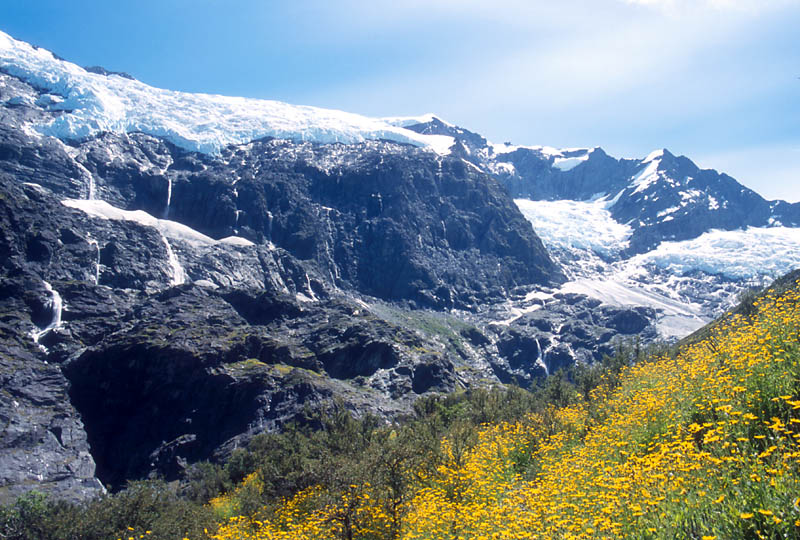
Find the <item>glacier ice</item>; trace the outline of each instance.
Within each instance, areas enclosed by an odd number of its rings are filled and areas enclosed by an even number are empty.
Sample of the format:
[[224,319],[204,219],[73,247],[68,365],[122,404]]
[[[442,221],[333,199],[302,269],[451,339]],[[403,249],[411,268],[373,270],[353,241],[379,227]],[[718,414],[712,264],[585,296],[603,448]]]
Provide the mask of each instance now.
[[548,247],[571,251],[589,251],[603,257],[612,257],[627,247],[632,231],[629,226],[616,222],[611,216],[606,199],[600,198],[593,201],[558,200],[554,201],[534,201],[526,199],[515,199],[514,201],[522,213],[532,224],[536,232]]
[[276,101],[179,92],[152,87],[139,81],[117,76],[91,73],[74,64],[58,59],[50,52],[13,39],[0,31],[0,69],[56,96],[48,108],[64,112],[48,122],[34,126],[40,133],[66,140],[79,140],[104,132],[123,133],[140,132],[163,137],[181,148],[215,155],[228,145],[245,143],[266,137],[323,143],[358,143],[367,140],[385,139],[427,148],[446,155],[454,141],[452,137],[437,135],[422,135],[381,120],[350,113],[307,106],[297,106]]
[[721,275],[731,279],[743,280],[764,277],[778,277],[800,266],[800,229],[783,227],[756,228],[756,227],[731,231],[712,230],[692,240],[676,242],[662,242],[655,250],[633,257],[628,264],[640,266],[650,264],[678,275],[686,275],[699,271],[709,274]]

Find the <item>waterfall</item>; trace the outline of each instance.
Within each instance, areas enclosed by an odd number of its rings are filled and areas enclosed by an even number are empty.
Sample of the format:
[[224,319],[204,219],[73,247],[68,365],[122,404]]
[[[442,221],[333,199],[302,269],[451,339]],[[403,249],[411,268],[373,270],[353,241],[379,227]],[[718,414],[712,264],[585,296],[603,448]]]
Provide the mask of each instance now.
[[99,284],[100,268],[100,249],[98,241],[92,238],[90,233],[87,236],[87,243],[95,247],[96,251],[95,269],[94,278],[95,284],[97,285]]
[[307,273],[305,274],[306,280],[306,288],[309,294],[310,299],[314,302],[318,301],[318,299],[315,294],[312,287],[309,275]]
[[91,172],[74,157],[73,156],[73,161],[75,164],[87,178],[87,188],[88,192],[87,197],[88,200],[94,200],[96,197],[96,188],[94,176]]
[[[239,222],[242,211],[238,207],[238,199],[239,195],[238,190],[234,187],[232,191],[233,196],[235,200],[234,202],[237,209],[234,211],[235,215],[234,233],[238,234],[239,230]],[[234,183],[235,186],[235,180]]]
[[94,200],[96,196],[96,188],[94,176],[88,169],[75,159],[73,160],[76,165],[87,178],[87,200]]
[[166,237],[162,233],[161,237],[166,249],[168,260],[171,270],[170,286],[175,286],[180,285],[186,282],[186,274]]
[[334,234],[333,223],[331,217],[332,208],[322,206],[321,208],[325,211],[325,219],[327,234],[325,240],[325,252],[332,284],[336,289],[337,282],[341,280],[341,276],[338,266],[335,261],[333,252],[331,248],[331,244],[334,240]]
[[[47,306],[52,312],[52,317],[50,323],[43,329],[31,333],[34,343],[39,344],[39,339],[47,333],[54,329],[59,328],[62,324],[63,301],[61,296],[57,291],[53,289],[50,283],[43,281],[45,288],[51,295],[51,298],[47,301]],[[47,349],[44,346],[38,345],[46,352]]]
[[166,178],[167,182],[167,191],[166,204],[164,212],[163,219],[168,219],[170,211],[172,195],[173,184],[172,179],[168,175],[168,171],[171,166],[174,162],[170,153],[166,157],[166,163],[162,169],[158,169],[158,173],[162,175]]
[[172,179],[169,177],[166,178],[168,183],[167,188],[167,192],[166,207],[164,213],[164,219],[168,219],[169,215],[172,195]]
[[549,375],[549,370],[547,365],[545,361],[546,353],[541,347],[538,337],[535,341],[537,346],[537,357],[535,363],[542,366],[544,368],[546,375],[550,376]]

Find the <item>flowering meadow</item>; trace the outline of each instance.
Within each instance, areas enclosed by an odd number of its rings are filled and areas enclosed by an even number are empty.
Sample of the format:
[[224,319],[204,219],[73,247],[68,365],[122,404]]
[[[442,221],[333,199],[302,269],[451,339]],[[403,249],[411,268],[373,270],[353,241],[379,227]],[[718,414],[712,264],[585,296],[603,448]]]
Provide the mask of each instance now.
[[674,353],[639,361],[612,377],[602,376],[585,398],[560,407],[551,405],[513,421],[484,424],[470,434],[441,440],[436,461],[397,460],[390,476],[376,484],[360,480],[334,487],[317,484],[248,513],[238,511],[242,491],[260,490],[257,476],[249,476],[239,487],[211,501],[221,524],[207,535],[215,540],[389,539],[441,539],[614,538],[779,539],[800,537],[800,294],[798,286],[786,292],[762,296],[748,312],[730,316],[713,328],[702,340],[682,346]]

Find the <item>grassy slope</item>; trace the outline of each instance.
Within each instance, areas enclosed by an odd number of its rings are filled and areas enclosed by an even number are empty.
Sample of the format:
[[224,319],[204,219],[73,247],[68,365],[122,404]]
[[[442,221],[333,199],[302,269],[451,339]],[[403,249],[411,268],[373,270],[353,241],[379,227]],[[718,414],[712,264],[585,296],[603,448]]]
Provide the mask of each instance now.
[[[623,370],[620,380],[601,382],[586,401],[529,415],[522,421],[482,426],[475,444],[464,445],[456,438],[444,441],[438,463],[407,465],[397,472],[407,495],[395,496],[385,483],[377,486],[361,481],[334,492],[322,487],[311,488],[247,517],[227,518],[239,495],[235,492],[211,502],[226,519],[213,537],[219,540],[254,538],[264,539],[343,538],[545,538],[796,538],[800,529],[800,476],[798,470],[800,427],[800,291],[795,276],[743,312],[733,313],[698,337],[686,341],[677,356],[652,359]],[[258,490],[256,476],[240,490]]]

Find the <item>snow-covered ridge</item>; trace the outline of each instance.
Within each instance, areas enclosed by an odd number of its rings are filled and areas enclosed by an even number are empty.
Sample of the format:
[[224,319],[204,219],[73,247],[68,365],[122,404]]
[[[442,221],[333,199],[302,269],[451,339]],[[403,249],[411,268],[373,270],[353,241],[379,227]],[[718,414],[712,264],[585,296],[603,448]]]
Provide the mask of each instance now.
[[42,134],[70,140],[90,137],[104,131],[118,133],[141,132],[162,137],[185,149],[214,154],[230,144],[242,144],[264,137],[323,143],[358,143],[367,140],[385,139],[427,148],[446,155],[454,141],[450,136],[422,135],[387,122],[350,113],[307,106],[296,106],[276,101],[179,92],[155,88],[138,81],[116,76],[91,73],[76,65],[56,58],[48,51],[34,47],[0,32],[0,69],[60,98],[49,104],[50,109],[66,112],[48,123],[33,126]]
[[565,148],[561,149],[549,146],[533,145],[516,145],[509,143],[498,143],[488,142],[492,152],[496,155],[511,153],[521,149],[529,150],[537,152],[543,156],[563,159],[568,156],[583,155],[588,155],[599,147],[591,148]]
[[[520,149],[530,150],[539,154],[543,157],[551,160],[551,166],[563,172],[569,171],[588,160],[597,147],[591,149],[587,148],[570,148],[562,149],[546,146],[525,146],[515,145],[508,143],[489,143],[489,148],[496,158],[502,159],[501,155],[512,153]],[[494,163],[494,169],[500,169],[505,162],[498,161]]]
[[393,126],[400,127],[407,127],[419,124],[423,124],[432,122],[436,120],[447,126],[455,128],[458,127],[453,124],[444,120],[438,116],[432,113],[427,113],[422,115],[416,116],[386,117],[379,119]]
[[659,171],[659,167],[661,162],[660,157],[661,154],[651,153],[642,163],[647,165],[642,170],[631,179],[630,186],[635,188],[634,193],[638,193],[644,191],[651,185],[659,180],[662,175]]

